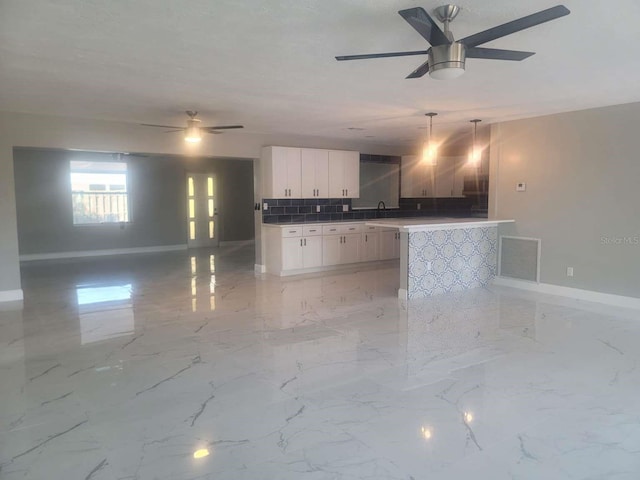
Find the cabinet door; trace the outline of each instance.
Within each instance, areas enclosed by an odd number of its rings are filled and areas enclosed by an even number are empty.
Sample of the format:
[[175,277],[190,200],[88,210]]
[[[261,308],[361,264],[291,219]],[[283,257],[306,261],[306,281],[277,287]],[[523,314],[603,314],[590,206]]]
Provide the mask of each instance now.
[[344,152],[330,150],[328,158],[328,168],[329,190],[329,198],[343,198],[345,195],[345,188],[344,184],[345,176],[344,160],[343,156]]
[[347,198],[360,198],[360,157],[359,152],[346,151],[348,152],[344,152],[344,186]]
[[400,252],[401,234],[400,232],[396,232],[395,237],[393,256],[393,258],[400,258]]
[[303,242],[302,237],[291,237],[289,238],[282,238],[282,270],[291,270],[303,268],[303,248],[300,243]]
[[286,152],[287,174],[287,181],[289,192],[289,198],[302,198],[301,181],[302,177],[301,166],[301,149],[297,148],[291,148],[287,147]]
[[288,197],[288,175],[287,170],[288,164],[287,160],[288,156],[288,147],[271,147],[270,152],[271,157],[264,165],[265,170],[269,169],[271,171],[262,173],[272,180],[269,185],[265,185],[265,198],[283,198]]
[[362,233],[362,250],[361,261],[373,261],[378,260],[379,256],[378,251],[378,246],[379,232],[373,232],[369,233]]
[[439,159],[436,169],[435,182],[435,197],[451,197],[453,194],[456,163],[456,157],[443,157]]
[[337,265],[341,263],[341,259],[342,235],[324,235],[322,242],[322,265],[327,266],[333,265]]
[[322,260],[323,248],[322,236],[311,236],[303,238],[303,264],[304,268],[310,268],[319,267],[323,264]]
[[395,258],[395,253],[396,237],[397,231],[383,231],[379,233],[379,243],[380,241],[379,256],[380,260],[385,260]]
[[355,263],[360,261],[360,254],[361,234],[348,234],[343,236],[343,240],[341,254],[341,263]]
[[328,151],[319,149],[301,149],[301,184],[302,198],[328,198]]

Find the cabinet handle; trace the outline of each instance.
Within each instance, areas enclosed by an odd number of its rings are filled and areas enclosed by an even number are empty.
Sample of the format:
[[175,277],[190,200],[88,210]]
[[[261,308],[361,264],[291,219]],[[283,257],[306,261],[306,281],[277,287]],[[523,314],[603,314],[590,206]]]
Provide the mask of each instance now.
[[286,198],[287,194],[287,190],[285,187],[284,192],[285,192],[284,195]]
[[368,242],[368,238],[366,234],[365,237],[365,242]]
[[290,234],[292,234],[296,233],[296,231],[289,231]]
[[304,240],[300,239],[300,244],[301,248],[303,245],[303,241]]
[[306,246],[306,237],[304,240],[304,246]]
[[346,189],[346,196],[348,196],[348,189]]
[[342,236],[340,236],[339,241],[340,244],[342,244]]

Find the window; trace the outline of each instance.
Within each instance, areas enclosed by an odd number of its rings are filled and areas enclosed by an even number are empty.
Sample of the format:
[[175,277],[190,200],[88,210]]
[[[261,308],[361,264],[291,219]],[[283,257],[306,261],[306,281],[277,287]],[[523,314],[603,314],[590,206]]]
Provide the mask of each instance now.
[[129,207],[127,183],[127,163],[121,162],[70,161],[70,172],[73,218],[73,225],[129,222]]
[[352,199],[352,205],[354,209],[363,208],[376,208],[379,201],[384,201],[386,208],[397,208],[399,205],[399,163],[381,160],[377,161],[376,156],[371,155],[372,159],[367,161],[361,161],[360,166],[360,198]]

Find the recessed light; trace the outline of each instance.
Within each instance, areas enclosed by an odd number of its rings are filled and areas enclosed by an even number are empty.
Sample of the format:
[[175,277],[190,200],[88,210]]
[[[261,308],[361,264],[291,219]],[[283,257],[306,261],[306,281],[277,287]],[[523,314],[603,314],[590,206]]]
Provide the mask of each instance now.
[[348,130],[357,131],[361,131],[365,130],[364,128],[356,127],[347,127]]

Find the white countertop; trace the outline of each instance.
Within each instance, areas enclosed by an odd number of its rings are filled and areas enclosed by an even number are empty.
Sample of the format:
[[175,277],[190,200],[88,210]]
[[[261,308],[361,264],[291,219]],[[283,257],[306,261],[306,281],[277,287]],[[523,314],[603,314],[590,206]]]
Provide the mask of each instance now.
[[366,221],[366,225],[387,228],[396,228],[403,232],[431,231],[438,230],[447,230],[455,228],[476,228],[496,226],[501,223],[514,223],[513,219],[493,219],[471,218],[460,218],[433,217],[429,218],[409,218],[379,219]]

